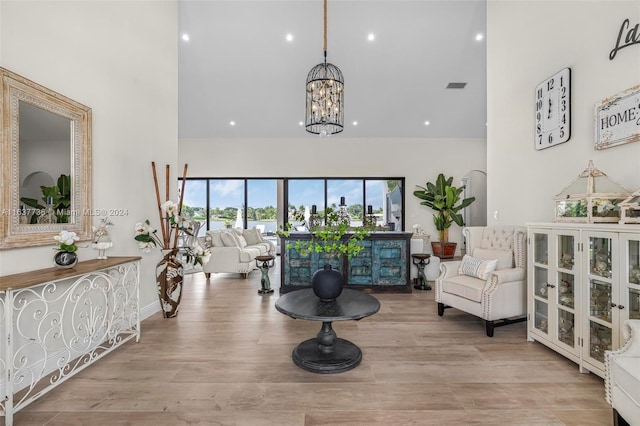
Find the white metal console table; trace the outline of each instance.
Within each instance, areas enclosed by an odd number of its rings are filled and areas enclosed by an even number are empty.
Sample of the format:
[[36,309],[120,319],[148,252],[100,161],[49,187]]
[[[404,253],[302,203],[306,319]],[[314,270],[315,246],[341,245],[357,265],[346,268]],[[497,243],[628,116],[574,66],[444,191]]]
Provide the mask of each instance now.
[[0,402],[0,415],[5,415],[5,426],[13,425],[13,414],[114,349],[134,338],[139,342],[140,332],[139,297],[140,257],[111,257],[104,260],[92,260],[80,262],[72,269],[50,268],[0,277],[0,334],[3,343],[0,347],[0,395],[5,395]]

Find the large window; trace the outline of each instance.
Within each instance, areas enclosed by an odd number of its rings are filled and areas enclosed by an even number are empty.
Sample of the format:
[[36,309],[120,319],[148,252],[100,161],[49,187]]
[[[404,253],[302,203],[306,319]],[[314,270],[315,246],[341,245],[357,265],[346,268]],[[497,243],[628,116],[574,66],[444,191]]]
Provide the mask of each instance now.
[[243,213],[245,197],[245,181],[242,179],[211,179],[209,182],[209,229],[219,229],[227,227],[233,227],[244,228],[244,217]]
[[319,213],[324,210],[325,196],[325,181],[321,179],[286,179],[287,193],[287,221],[292,227],[297,228],[302,226],[302,221],[298,219],[301,211],[304,217],[308,220],[314,205]]
[[[278,223],[279,216],[295,228],[302,226],[304,218],[308,218],[314,208],[319,216],[323,218],[326,207],[339,208],[343,198],[353,226],[361,226],[365,214],[375,215],[377,225],[391,225],[397,230],[404,230],[404,178],[293,178],[289,179],[187,178],[185,185],[183,213],[195,220],[203,222],[198,235],[203,235],[205,231],[228,227],[249,228],[259,227],[266,235],[275,232],[282,223]],[[279,199],[284,201],[282,205],[277,204]],[[280,187],[285,190],[279,196]]]
[[307,179],[285,179],[285,198],[288,208],[287,221],[295,228],[300,227],[302,221],[298,220],[301,211],[306,216],[308,211],[316,207],[317,214],[323,217],[324,210],[327,206],[338,210],[343,199],[351,219],[351,226],[362,226],[364,214],[371,214],[375,216],[377,225],[386,225],[392,227],[396,230],[404,230],[404,189],[404,178],[326,178],[322,179],[314,178]]
[[207,179],[199,179],[197,180],[189,180],[185,181],[183,204],[183,214],[197,221],[202,223],[198,232],[199,236],[203,236],[206,230],[207,214]]
[[327,180],[327,202],[334,210],[339,208],[343,199],[351,219],[351,226],[362,226],[364,194],[363,180],[359,179],[353,179],[345,180],[340,179],[336,180]]
[[271,234],[277,230],[277,180],[273,179],[247,179],[247,228],[251,229],[255,227],[259,228],[263,233]]

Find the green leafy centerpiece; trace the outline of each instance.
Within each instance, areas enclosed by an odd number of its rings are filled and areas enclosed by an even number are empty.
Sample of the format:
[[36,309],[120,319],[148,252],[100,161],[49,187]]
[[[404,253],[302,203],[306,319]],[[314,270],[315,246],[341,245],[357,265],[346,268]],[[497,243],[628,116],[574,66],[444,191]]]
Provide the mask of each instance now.
[[[341,221],[338,213],[333,207],[328,207],[325,211],[325,225],[313,225],[310,229],[310,240],[299,240],[287,244],[288,249],[293,248],[303,254],[315,252],[325,259],[325,264],[323,268],[315,272],[312,279],[312,287],[316,295],[324,302],[330,302],[341,294],[344,283],[344,277],[338,270],[333,269],[334,265],[339,268],[344,255],[349,259],[358,254],[363,248],[361,241],[370,234],[370,229],[363,227],[357,227],[353,228],[348,224]],[[281,237],[289,237],[291,231],[289,223],[287,228],[278,230],[277,234]]]

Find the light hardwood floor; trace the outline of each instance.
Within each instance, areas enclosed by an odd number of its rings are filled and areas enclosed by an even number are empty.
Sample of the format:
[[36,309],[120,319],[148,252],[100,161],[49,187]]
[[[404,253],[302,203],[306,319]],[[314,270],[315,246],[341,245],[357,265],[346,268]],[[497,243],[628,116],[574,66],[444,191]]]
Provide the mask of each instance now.
[[611,410],[605,401],[603,380],[592,374],[580,374],[576,365],[538,343],[527,342],[525,322],[497,329],[493,338],[486,337],[483,323],[473,316],[451,309],[438,318],[432,291],[403,294],[377,294],[382,306],[377,314],[357,322],[333,323],[337,334],[356,343],[363,351],[363,363],[347,373],[320,376],[297,368],[290,359],[293,346],[317,334],[321,323],[292,319],[277,312],[273,306],[278,297],[279,275],[276,267],[270,273],[276,293],[262,296],[256,293],[260,285],[260,271],[253,271],[245,281],[235,274],[214,274],[208,283],[202,273],[188,275],[178,318],[164,320],[159,313],[142,322],[142,340],[128,343],[15,415],[15,425],[245,425],[612,425]]

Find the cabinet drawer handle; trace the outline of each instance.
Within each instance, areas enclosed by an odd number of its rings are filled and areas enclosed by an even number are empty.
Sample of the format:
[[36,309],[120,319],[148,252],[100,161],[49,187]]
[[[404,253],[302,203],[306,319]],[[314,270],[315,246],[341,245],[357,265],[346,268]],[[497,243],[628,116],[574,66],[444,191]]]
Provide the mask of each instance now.
[[551,288],[555,288],[556,286],[552,284],[547,283],[546,286]]
[[614,303],[610,303],[611,308],[612,307],[614,307],[618,306],[618,305]]
[[624,309],[625,307],[622,305],[618,305],[619,310],[620,309]]

